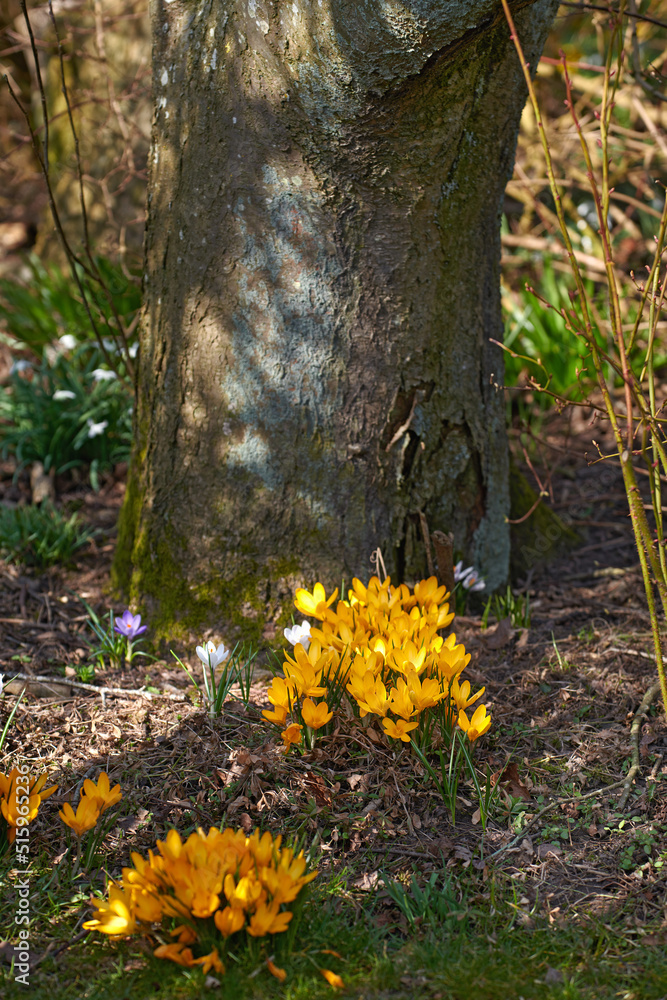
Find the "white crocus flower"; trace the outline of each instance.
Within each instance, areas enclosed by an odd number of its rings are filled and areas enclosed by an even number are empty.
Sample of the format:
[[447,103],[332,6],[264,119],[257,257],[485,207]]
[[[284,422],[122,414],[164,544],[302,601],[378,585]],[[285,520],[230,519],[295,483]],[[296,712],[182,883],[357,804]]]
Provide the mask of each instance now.
[[112,380],[116,379],[117,375],[113,371],[106,369],[98,368],[92,371],[92,376],[95,381],[103,381]]
[[461,560],[454,566],[454,579],[456,583],[460,583],[464,589],[474,592],[480,591],[485,589],[485,581],[479,575],[472,565],[463,569],[463,561]]
[[77,346],[77,341],[75,337],[71,334],[65,334],[59,338],[59,344],[62,350],[69,351],[74,350]]
[[203,646],[197,646],[196,651],[197,655],[204,665],[214,670],[222,663],[228,659],[231,651],[225,647],[223,642],[216,648],[215,643],[209,641]]
[[58,390],[53,394],[52,399],[56,401],[62,401],[74,399],[76,398],[76,394],[72,391],[68,390]]
[[295,625],[291,628],[285,628],[284,631],[285,638],[294,646],[300,642],[307,652],[311,641],[310,624],[305,620],[299,625]]
[[104,421],[97,423],[93,422],[89,417],[88,422],[88,433],[87,437],[91,439],[102,434],[108,426],[108,421]]

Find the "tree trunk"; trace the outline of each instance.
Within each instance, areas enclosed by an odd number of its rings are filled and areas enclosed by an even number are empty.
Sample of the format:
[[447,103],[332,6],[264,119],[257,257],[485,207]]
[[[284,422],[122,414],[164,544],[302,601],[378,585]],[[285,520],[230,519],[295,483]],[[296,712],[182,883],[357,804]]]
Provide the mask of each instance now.
[[[369,554],[380,545],[392,576],[410,581],[426,573],[422,525],[454,534],[457,548],[485,574],[491,589],[505,581],[508,569],[508,469],[500,350],[488,342],[502,337],[499,296],[499,217],[526,89],[498,0],[204,0],[203,4],[153,2],[155,114],[146,252],[145,309],[138,380],[135,450],[115,561],[116,582],[147,610],[159,634],[244,621],[258,629],[277,612],[297,581],[330,585],[370,572]],[[516,3],[517,24],[529,59],[536,62],[556,7],[554,0]]]

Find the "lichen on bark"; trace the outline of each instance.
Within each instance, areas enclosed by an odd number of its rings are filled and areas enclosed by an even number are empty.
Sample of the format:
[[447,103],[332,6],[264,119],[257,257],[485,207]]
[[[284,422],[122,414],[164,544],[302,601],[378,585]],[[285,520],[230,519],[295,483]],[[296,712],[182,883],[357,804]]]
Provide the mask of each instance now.
[[[381,545],[391,572],[409,580],[426,572],[423,543],[416,526],[421,511],[431,528],[454,532],[458,548],[482,569],[492,587],[505,581],[509,567],[508,472],[501,380],[502,354],[489,340],[501,338],[499,291],[499,214],[525,94],[519,66],[497,0],[463,3],[324,0],[315,4],[260,0],[208,1],[198,8],[181,3],[153,6],[155,117],[146,252],[146,297],[137,394],[137,442],[121,529],[115,579],[164,624],[232,620],[249,592],[268,609],[287,579],[329,584],[369,573],[369,553]],[[530,59],[538,55],[555,6],[551,0],[517,4],[517,21]]]

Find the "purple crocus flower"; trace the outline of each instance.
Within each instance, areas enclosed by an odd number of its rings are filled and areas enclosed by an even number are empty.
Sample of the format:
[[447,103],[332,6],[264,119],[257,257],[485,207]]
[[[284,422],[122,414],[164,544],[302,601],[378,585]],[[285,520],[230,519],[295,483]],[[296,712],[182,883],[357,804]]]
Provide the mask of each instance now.
[[122,618],[116,618],[114,622],[114,630],[120,634],[132,640],[147,630],[147,626],[141,626],[141,615],[133,616],[130,610],[128,609],[123,612]]

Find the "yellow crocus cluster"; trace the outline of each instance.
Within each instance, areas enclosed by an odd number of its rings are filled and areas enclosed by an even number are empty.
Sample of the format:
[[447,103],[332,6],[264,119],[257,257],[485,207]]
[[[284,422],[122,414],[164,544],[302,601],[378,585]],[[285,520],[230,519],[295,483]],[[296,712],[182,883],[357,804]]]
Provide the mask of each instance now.
[[15,842],[17,827],[26,826],[34,820],[38,813],[40,804],[58,789],[55,785],[44,790],[47,779],[46,773],[36,777],[27,774],[21,769],[15,767],[7,774],[0,772],[0,812],[6,824],[6,837],[9,844]]
[[418,582],[412,590],[404,584],[392,588],[389,576],[382,582],[374,575],[366,586],[355,578],[346,600],[336,602],[337,590],[327,599],[323,584],[317,583],[311,592],[298,588],[295,597],[295,608],[320,622],[319,627],[311,628],[309,645],[296,644],[293,655],[285,654],[284,677],[274,678],[267,694],[273,708],[263,713],[266,720],[285,728],[281,734],[286,748],[300,742],[303,725],[313,731],[331,720],[332,690],[347,692],[362,718],[370,714],[380,717],[386,736],[409,743],[412,731],[418,728],[428,712],[436,708],[447,730],[457,723],[472,742],[489,729],[491,720],[484,707],[479,705],[470,721],[465,711],[482,696],[484,689],[471,694],[470,682],[459,679],[471,657],[453,633],[444,639],[440,633],[454,620],[447,601],[449,595],[434,577]]
[[244,832],[212,827],[206,835],[201,828],[184,841],[176,830],[171,829],[164,841],[157,841],[157,853],[150,851],[148,860],[132,852],[133,868],[123,868],[121,883],[110,883],[108,899],[91,899],[97,913],[82,926],[114,936],[138,934],[153,936],[153,925],[161,923],[163,931],[174,939],[158,946],[154,955],[188,966],[201,965],[205,971],[224,972],[223,959],[229,937],[241,932],[256,938],[285,931],[292,918],[289,906],[317,873],[306,873],[306,861],[302,852],[296,856],[291,848],[281,848],[281,837],[256,831],[248,838]]

